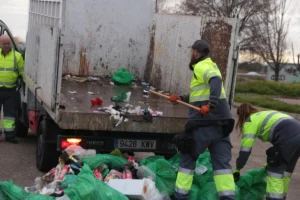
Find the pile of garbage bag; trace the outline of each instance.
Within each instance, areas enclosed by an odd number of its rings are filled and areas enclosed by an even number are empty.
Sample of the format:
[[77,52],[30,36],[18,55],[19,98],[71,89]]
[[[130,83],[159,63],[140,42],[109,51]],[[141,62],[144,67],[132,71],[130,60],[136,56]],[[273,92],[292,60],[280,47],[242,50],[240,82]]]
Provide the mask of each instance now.
[[[43,176],[35,178],[35,185],[28,187],[22,188],[10,182],[0,182],[0,199],[3,200],[90,200],[126,200],[133,199],[156,200],[171,200],[174,193],[176,178],[179,165],[180,156],[176,155],[167,161],[163,156],[154,156],[148,157],[137,163],[133,156],[124,155],[117,149],[110,154],[98,154],[93,150],[86,150],[78,146],[71,146],[64,150],[62,154],[59,158],[59,164],[54,168]],[[198,158],[191,190],[190,195],[190,200],[218,200],[219,198],[213,178],[213,171],[209,151],[206,151]],[[264,168],[257,170],[251,170],[241,177],[236,184],[236,200],[263,200],[265,195],[266,185],[265,179],[266,175]]]

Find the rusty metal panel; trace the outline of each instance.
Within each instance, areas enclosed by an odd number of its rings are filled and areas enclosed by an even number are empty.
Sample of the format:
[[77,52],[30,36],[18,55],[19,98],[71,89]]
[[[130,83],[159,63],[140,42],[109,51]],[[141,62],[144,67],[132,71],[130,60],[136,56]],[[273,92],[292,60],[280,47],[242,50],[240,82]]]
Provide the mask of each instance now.
[[[151,56],[149,56],[153,65],[148,65],[145,76],[151,84],[159,88],[176,93],[188,93],[189,89],[189,85],[192,73],[189,69],[188,65],[190,61],[190,50],[189,46],[193,44],[195,40],[202,39],[208,40],[211,46],[211,58],[217,63],[225,81],[227,80],[232,81],[229,77],[232,71],[232,67],[231,63],[233,58],[233,49],[235,48],[236,32],[236,26],[237,24],[235,19],[217,19],[192,16],[156,14],[152,35],[152,51],[150,51]],[[230,90],[225,83],[226,92]]]
[[121,67],[125,67],[139,78],[143,76],[147,60],[150,36],[149,29],[151,26],[155,10],[155,1],[151,0],[129,0],[125,1],[115,0],[99,0],[95,1],[89,0],[74,0],[70,1],[65,1],[65,7],[63,17],[62,40],[64,56],[63,63],[63,73],[70,73],[74,75],[97,75],[101,76],[110,75]]

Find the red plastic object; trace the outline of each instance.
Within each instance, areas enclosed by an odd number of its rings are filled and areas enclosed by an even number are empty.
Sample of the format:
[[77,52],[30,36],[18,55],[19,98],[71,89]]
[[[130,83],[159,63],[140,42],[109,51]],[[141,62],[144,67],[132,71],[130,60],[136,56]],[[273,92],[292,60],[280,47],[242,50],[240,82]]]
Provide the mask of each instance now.
[[38,112],[33,110],[31,110],[30,112],[29,110],[28,116],[29,122],[29,126],[30,130],[34,133],[37,133],[38,127]]
[[100,98],[93,98],[95,99],[91,99],[90,101],[92,105],[101,105],[103,102],[104,101]]

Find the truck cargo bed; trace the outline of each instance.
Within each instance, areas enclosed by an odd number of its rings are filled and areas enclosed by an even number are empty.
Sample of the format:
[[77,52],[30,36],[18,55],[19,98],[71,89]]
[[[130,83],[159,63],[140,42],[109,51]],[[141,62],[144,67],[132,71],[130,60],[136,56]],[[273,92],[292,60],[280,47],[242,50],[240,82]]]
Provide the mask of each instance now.
[[[86,82],[82,83],[73,81],[63,80],[62,85],[60,101],[60,110],[58,114],[57,122],[62,129],[92,130],[109,131],[115,131],[157,133],[176,133],[183,129],[186,119],[188,110],[189,109],[181,105],[174,105],[167,101],[166,99],[152,95],[148,98],[143,97],[143,91],[144,87],[139,86],[134,90],[131,85],[129,86],[124,86],[110,85],[109,81],[101,79],[101,80],[94,82]],[[159,111],[163,112],[163,116],[153,117],[153,123],[143,120],[143,115],[128,115],[129,122],[123,122],[120,126],[116,127],[115,126],[117,122],[113,119],[110,120],[110,114],[97,110],[101,107],[106,107],[117,104],[111,100],[111,97],[119,95],[122,92],[127,92],[131,90],[131,95],[129,103],[134,107],[141,106],[142,109],[147,107],[147,103],[153,111]],[[101,106],[91,106],[90,100],[96,97],[101,97],[104,102]],[[128,103],[117,103],[123,107]],[[94,95],[88,94],[93,91]]]

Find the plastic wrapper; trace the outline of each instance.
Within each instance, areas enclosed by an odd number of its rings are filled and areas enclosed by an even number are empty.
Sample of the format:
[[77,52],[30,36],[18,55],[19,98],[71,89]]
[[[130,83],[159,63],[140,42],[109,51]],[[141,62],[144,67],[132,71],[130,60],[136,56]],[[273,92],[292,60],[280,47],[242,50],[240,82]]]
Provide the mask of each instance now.
[[161,194],[156,187],[154,182],[153,181],[149,179],[145,179],[145,181],[147,188],[146,199],[144,200],[164,200],[164,195]]
[[176,174],[174,170],[172,165],[166,160],[160,158],[156,156],[152,156],[145,159],[140,163],[146,163],[146,165],[156,176],[155,180],[155,184],[158,190],[162,193],[166,193],[170,196],[174,193],[176,177]]
[[96,154],[96,150],[88,149],[87,150],[82,148],[81,146],[73,145],[72,145],[68,147],[63,151],[65,152],[69,155],[75,155],[79,157],[81,160],[81,158],[94,157]]
[[7,182],[3,181],[5,182],[0,182],[0,199],[3,200],[54,200],[55,198],[38,194],[32,194],[28,193],[22,188],[16,185],[15,185],[11,182]]

